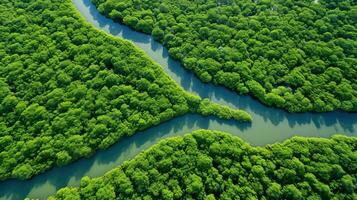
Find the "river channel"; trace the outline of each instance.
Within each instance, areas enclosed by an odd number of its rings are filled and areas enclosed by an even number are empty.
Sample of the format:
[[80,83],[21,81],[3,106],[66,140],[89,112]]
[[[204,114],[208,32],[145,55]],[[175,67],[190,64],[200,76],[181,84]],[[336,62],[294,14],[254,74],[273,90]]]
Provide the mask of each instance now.
[[245,110],[252,115],[253,119],[252,123],[240,123],[228,120],[223,120],[213,117],[204,117],[194,114],[187,114],[138,133],[131,137],[125,138],[118,142],[107,150],[99,151],[87,159],[83,159],[63,167],[56,167],[27,181],[11,180],[0,182],[0,199],[22,199],[26,197],[43,199],[53,194],[60,188],[67,186],[78,186],[80,179],[84,176],[97,177],[116,167],[164,138],[182,135],[198,129],[207,129],[224,131],[238,136],[253,145],[264,145],[278,142],[297,135],[307,137],[329,137],[337,133],[352,136],[357,136],[357,115],[340,111],[325,113],[306,113],[292,114],[282,110],[268,107],[248,96],[241,96],[234,92],[222,87],[201,82],[192,72],[185,70],[181,64],[169,57],[167,49],[148,35],[134,31],[126,26],[116,23],[100,14],[90,0],[73,0],[73,9],[77,9],[84,19],[94,27],[114,36],[131,41],[136,46],[141,49],[154,61],[160,65],[165,72],[185,90],[218,103]]

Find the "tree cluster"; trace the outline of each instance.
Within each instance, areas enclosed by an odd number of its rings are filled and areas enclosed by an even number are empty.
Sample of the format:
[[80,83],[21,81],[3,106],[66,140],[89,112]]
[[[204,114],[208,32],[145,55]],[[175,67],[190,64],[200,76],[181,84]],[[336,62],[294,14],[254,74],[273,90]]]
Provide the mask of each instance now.
[[219,104],[212,102],[208,99],[203,99],[200,103],[198,108],[196,112],[203,115],[204,116],[216,116],[222,119],[231,119],[239,121],[244,121],[248,122],[252,121],[252,117],[246,112],[242,110],[233,109],[227,106],[223,106]]
[[110,37],[92,28],[81,19],[74,9],[71,1],[45,0],[2,0],[0,6],[0,170],[0,180],[11,178],[27,179],[54,166],[65,165],[79,158],[90,156],[95,150],[107,148],[124,136],[129,136],[139,131],[188,112],[194,112],[201,99],[185,92],[172,80],[168,78],[160,68],[128,42]]
[[203,81],[225,86],[241,94],[251,94],[265,104],[285,109],[291,112],[300,112],[311,111],[322,112],[340,109],[353,112],[357,111],[357,4],[355,0],[238,0],[140,0],[92,0],[97,6],[99,11],[109,17],[142,32],[149,33],[168,48],[172,57],[181,61],[186,68],[191,70]]
[[357,138],[342,136],[334,136],[330,139],[294,137],[282,143],[278,143],[264,147],[252,147],[237,137],[217,131],[199,130],[185,136],[163,140],[158,144],[103,176],[92,179],[88,177],[82,178],[79,188],[64,188],[59,190],[55,196],[48,199],[69,199],[73,200],[84,199],[168,199],[204,199],[208,200],[221,199],[292,199],[296,200],[339,199],[351,200],[356,198],[357,170],[356,150]]

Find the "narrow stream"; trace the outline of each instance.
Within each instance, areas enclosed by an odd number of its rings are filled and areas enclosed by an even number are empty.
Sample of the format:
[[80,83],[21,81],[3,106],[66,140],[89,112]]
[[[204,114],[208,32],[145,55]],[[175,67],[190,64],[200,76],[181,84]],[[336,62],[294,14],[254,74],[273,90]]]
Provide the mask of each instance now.
[[253,118],[252,124],[219,119],[212,117],[204,117],[194,114],[188,114],[159,125],[122,140],[106,150],[99,151],[88,159],[82,159],[64,167],[57,167],[28,181],[10,180],[0,183],[0,199],[22,199],[26,197],[43,199],[55,193],[57,189],[67,186],[78,186],[80,179],[84,176],[97,177],[119,165],[123,162],[132,158],[136,155],[164,138],[181,135],[199,129],[210,129],[228,132],[240,137],[253,145],[263,145],[281,141],[296,135],[308,137],[328,137],[337,133],[353,136],[357,136],[357,113],[353,114],[339,111],[328,113],[313,113],[291,114],[281,110],[267,107],[263,105],[256,100],[248,96],[241,96],[225,88],[203,83],[192,73],[184,69],[179,62],[175,61],[168,56],[168,51],[160,44],[154,40],[151,36],[137,32],[123,25],[116,23],[100,14],[89,0],[72,0],[75,6],[88,23],[110,34],[130,41],[142,50],[157,63],[162,66],[163,70],[185,90],[218,103],[242,109],[250,113]]

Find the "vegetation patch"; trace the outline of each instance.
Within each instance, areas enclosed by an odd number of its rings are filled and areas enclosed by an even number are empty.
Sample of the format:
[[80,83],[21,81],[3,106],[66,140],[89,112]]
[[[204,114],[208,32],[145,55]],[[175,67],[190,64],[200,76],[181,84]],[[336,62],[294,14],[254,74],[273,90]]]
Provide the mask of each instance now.
[[101,177],[92,179],[84,176],[78,188],[64,188],[58,191],[56,196],[49,198],[53,199],[140,199],[282,199],[342,199],[351,200],[356,198],[357,170],[356,149],[357,139],[343,136],[334,136],[328,139],[294,137],[282,143],[278,143],[264,147],[253,147],[235,136],[216,131],[200,130],[184,136],[164,140],[124,164]]
[[285,109],[291,112],[299,112],[312,111],[322,112],[340,109],[353,112],[357,112],[357,5],[355,0],[214,0],[139,0],[92,0],[97,6],[99,11],[109,17],[142,32],[148,33],[167,47],[171,56],[181,61],[184,67],[191,70],[203,81],[225,86],[241,94],[251,94],[265,104]]

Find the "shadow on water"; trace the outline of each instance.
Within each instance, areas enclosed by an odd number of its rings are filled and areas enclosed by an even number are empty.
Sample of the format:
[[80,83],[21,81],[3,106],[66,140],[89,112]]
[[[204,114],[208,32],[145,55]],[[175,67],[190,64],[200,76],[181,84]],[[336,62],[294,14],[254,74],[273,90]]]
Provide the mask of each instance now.
[[204,117],[194,114],[187,114],[138,133],[133,136],[124,138],[108,149],[99,151],[87,159],[82,159],[64,167],[57,167],[27,181],[11,180],[0,182],[0,199],[22,199],[26,197],[43,199],[50,195],[55,193],[57,189],[67,186],[77,186],[80,179],[84,176],[96,177],[101,175],[156,143],[163,138],[181,135],[199,129],[207,129],[225,131],[239,136],[253,145],[262,145],[282,141],[295,135],[310,137],[328,137],[335,133],[341,133],[352,136],[356,136],[357,122],[357,115],[338,111],[324,114],[314,113],[291,114],[278,109],[269,108],[248,96],[241,96],[223,87],[203,83],[191,72],[184,69],[179,62],[170,58],[167,49],[146,34],[136,32],[99,14],[94,5],[88,0],[72,0],[76,7],[87,21],[98,28],[111,34],[131,41],[143,50],[156,62],[161,65],[166,73],[187,91],[194,93],[204,98],[208,98],[215,102],[246,110],[253,116],[253,123],[240,123],[230,120],[223,120],[212,117]]

